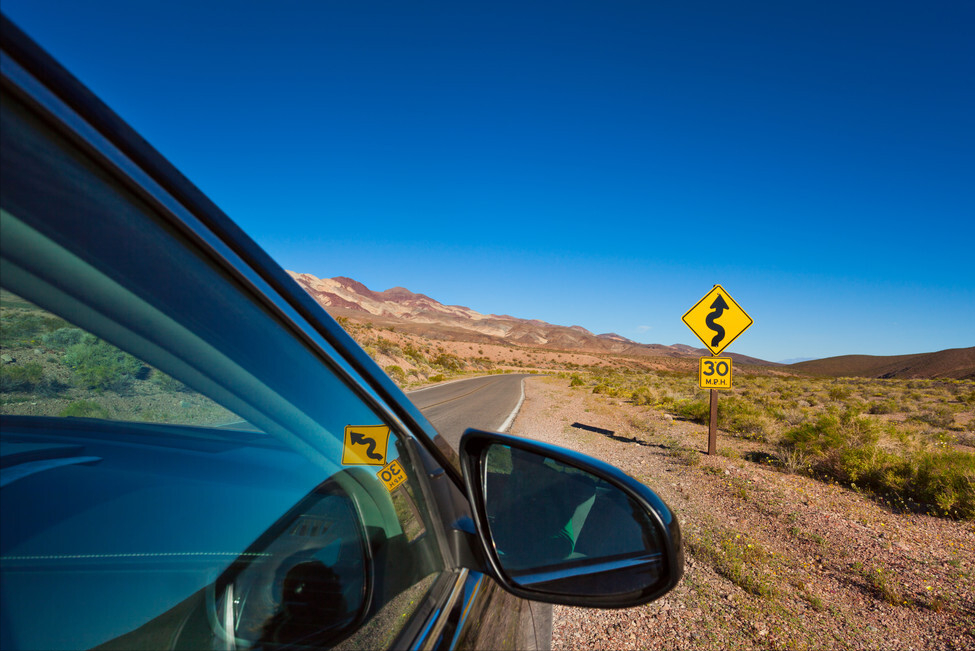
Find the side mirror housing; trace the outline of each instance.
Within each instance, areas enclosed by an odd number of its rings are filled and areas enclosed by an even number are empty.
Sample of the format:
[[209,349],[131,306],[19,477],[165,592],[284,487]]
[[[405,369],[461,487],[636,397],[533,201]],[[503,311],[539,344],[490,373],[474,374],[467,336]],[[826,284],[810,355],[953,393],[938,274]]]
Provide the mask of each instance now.
[[471,504],[482,553],[495,580],[509,592],[526,599],[567,605],[609,608],[633,607],[656,599],[675,587],[683,573],[684,558],[679,524],[673,513],[652,490],[609,464],[569,450],[513,436],[468,429],[460,441],[460,456],[466,491]]

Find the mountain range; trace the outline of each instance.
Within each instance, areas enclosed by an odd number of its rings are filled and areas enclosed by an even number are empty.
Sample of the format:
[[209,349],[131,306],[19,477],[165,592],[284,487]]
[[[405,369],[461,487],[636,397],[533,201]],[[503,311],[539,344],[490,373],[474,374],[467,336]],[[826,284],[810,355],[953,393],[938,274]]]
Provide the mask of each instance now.
[[[639,343],[615,333],[596,334],[581,326],[561,326],[534,319],[523,319],[508,315],[483,314],[465,306],[443,304],[427,295],[416,293],[400,286],[377,293],[359,282],[348,277],[318,278],[310,274],[288,271],[290,275],[320,304],[332,315],[368,322],[381,327],[390,326],[405,331],[440,339],[505,344],[537,348],[639,356],[698,357],[709,354],[706,349],[680,344],[668,345]],[[733,359],[742,363],[773,364],[750,356],[730,354]]]
[[[681,344],[668,345],[639,343],[615,333],[595,334],[580,325],[561,326],[534,319],[523,319],[508,315],[483,314],[465,306],[443,304],[428,296],[398,286],[379,293],[348,277],[318,278],[310,274],[288,271],[297,283],[332,315],[443,340],[507,344],[524,347],[630,356],[686,358],[710,356],[708,349]],[[891,356],[850,355],[805,361],[784,365],[734,353],[724,353],[739,363],[774,366],[806,374],[839,377],[918,378],[938,377],[960,379],[975,379],[975,347],[911,355]]]

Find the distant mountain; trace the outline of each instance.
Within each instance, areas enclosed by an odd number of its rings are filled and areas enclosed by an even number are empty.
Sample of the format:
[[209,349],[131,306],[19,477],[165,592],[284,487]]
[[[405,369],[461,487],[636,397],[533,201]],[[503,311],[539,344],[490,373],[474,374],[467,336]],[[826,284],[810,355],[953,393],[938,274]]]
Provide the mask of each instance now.
[[810,361],[818,358],[790,358],[792,359],[782,360],[777,363],[785,365],[800,363],[798,362]]
[[[597,353],[648,356],[690,357],[710,355],[707,350],[680,344],[669,346],[657,344],[641,344],[615,333],[595,334],[581,326],[561,326],[534,319],[522,319],[507,315],[483,314],[464,306],[443,304],[428,296],[398,286],[378,293],[355,280],[346,277],[318,278],[310,274],[288,271],[290,275],[320,304],[332,315],[363,321],[447,340],[499,342],[523,346]],[[742,363],[768,364],[762,360],[732,353],[731,358]]]
[[807,374],[837,377],[908,378],[932,378],[975,379],[975,347],[943,350],[939,352],[892,356],[849,355],[806,361],[790,365],[788,368]]

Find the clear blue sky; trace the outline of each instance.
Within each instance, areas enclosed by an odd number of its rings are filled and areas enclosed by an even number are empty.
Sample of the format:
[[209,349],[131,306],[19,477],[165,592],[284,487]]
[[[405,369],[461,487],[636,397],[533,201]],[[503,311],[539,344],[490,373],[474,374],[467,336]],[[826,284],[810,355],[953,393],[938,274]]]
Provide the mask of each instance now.
[[771,360],[851,354],[901,354],[975,346],[975,2],[903,1],[630,2],[276,2],[3,0],[2,10],[130,123],[287,268],[321,277],[346,275],[378,290],[400,285],[447,303],[623,335],[642,342],[700,344],[679,318],[715,284],[721,283],[756,322],[727,350]]

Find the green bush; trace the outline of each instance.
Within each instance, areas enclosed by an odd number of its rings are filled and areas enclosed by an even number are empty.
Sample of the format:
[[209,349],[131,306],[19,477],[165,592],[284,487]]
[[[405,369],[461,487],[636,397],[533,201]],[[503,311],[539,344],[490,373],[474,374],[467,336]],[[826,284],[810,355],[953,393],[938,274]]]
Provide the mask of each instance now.
[[79,400],[71,403],[59,413],[59,417],[82,417],[107,419],[109,415],[106,409],[94,401],[83,400]]
[[13,347],[38,343],[44,334],[62,327],[68,326],[67,322],[60,318],[41,314],[27,314],[14,312],[12,313],[5,313],[0,321],[0,345]]
[[731,396],[718,401],[718,424],[722,429],[751,438],[764,439],[769,430],[769,417],[765,410],[745,400]]
[[[877,423],[853,410],[820,415],[814,422],[806,423],[787,431],[781,443],[785,452],[806,459],[814,471],[880,495],[892,495],[915,502],[939,514],[965,519],[975,519],[975,454],[949,449],[931,449],[909,445],[910,438],[898,431],[887,431]],[[888,442],[899,441],[903,449],[889,449],[880,443],[884,434]]]
[[912,419],[940,428],[950,428],[954,423],[954,411],[947,405],[938,405],[932,409],[926,410],[913,416]]
[[74,382],[84,388],[99,390],[120,390],[130,383],[136,374],[140,372],[143,365],[139,360],[90,334],[84,334],[81,342],[68,347],[64,356],[64,362],[72,369]]
[[852,396],[853,391],[851,387],[847,385],[835,384],[828,389],[828,395],[831,400],[843,401]]
[[389,356],[400,356],[403,352],[397,344],[380,336],[375,343],[375,348],[382,354]]
[[404,382],[406,379],[406,374],[402,367],[395,365],[391,365],[384,368],[385,371],[395,382],[400,383]]
[[60,350],[64,350],[73,345],[81,343],[84,335],[84,331],[78,328],[70,327],[64,327],[44,334],[41,339],[47,347]]
[[447,353],[440,353],[437,357],[433,359],[432,364],[439,367],[447,372],[458,372],[464,369],[464,363],[458,356]]
[[36,362],[29,362],[23,365],[3,365],[0,369],[0,391],[10,392],[11,391],[30,391],[40,384],[43,379],[43,371],[41,365]]
[[633,392],[631,398],[634,404],[643,406],[644,405],[651,405],[655,403],[656,398],[652,389],[648,387],[640,387]]
[[401,349],[404,355],[412,360],[416,365],[426,364],[427,360],[421,351],[411,344],[407,344]]
[[710,406],[709,401],[703,400],[680,399],[673,404],[672,410],[678,415],[694,422],[705,424],[709,423],[710,415]]
[[899,411],[897,403],[892,399],[886,399],[884,400],[872,402],[869,407],[869,414],[887,414],[896,413]]

